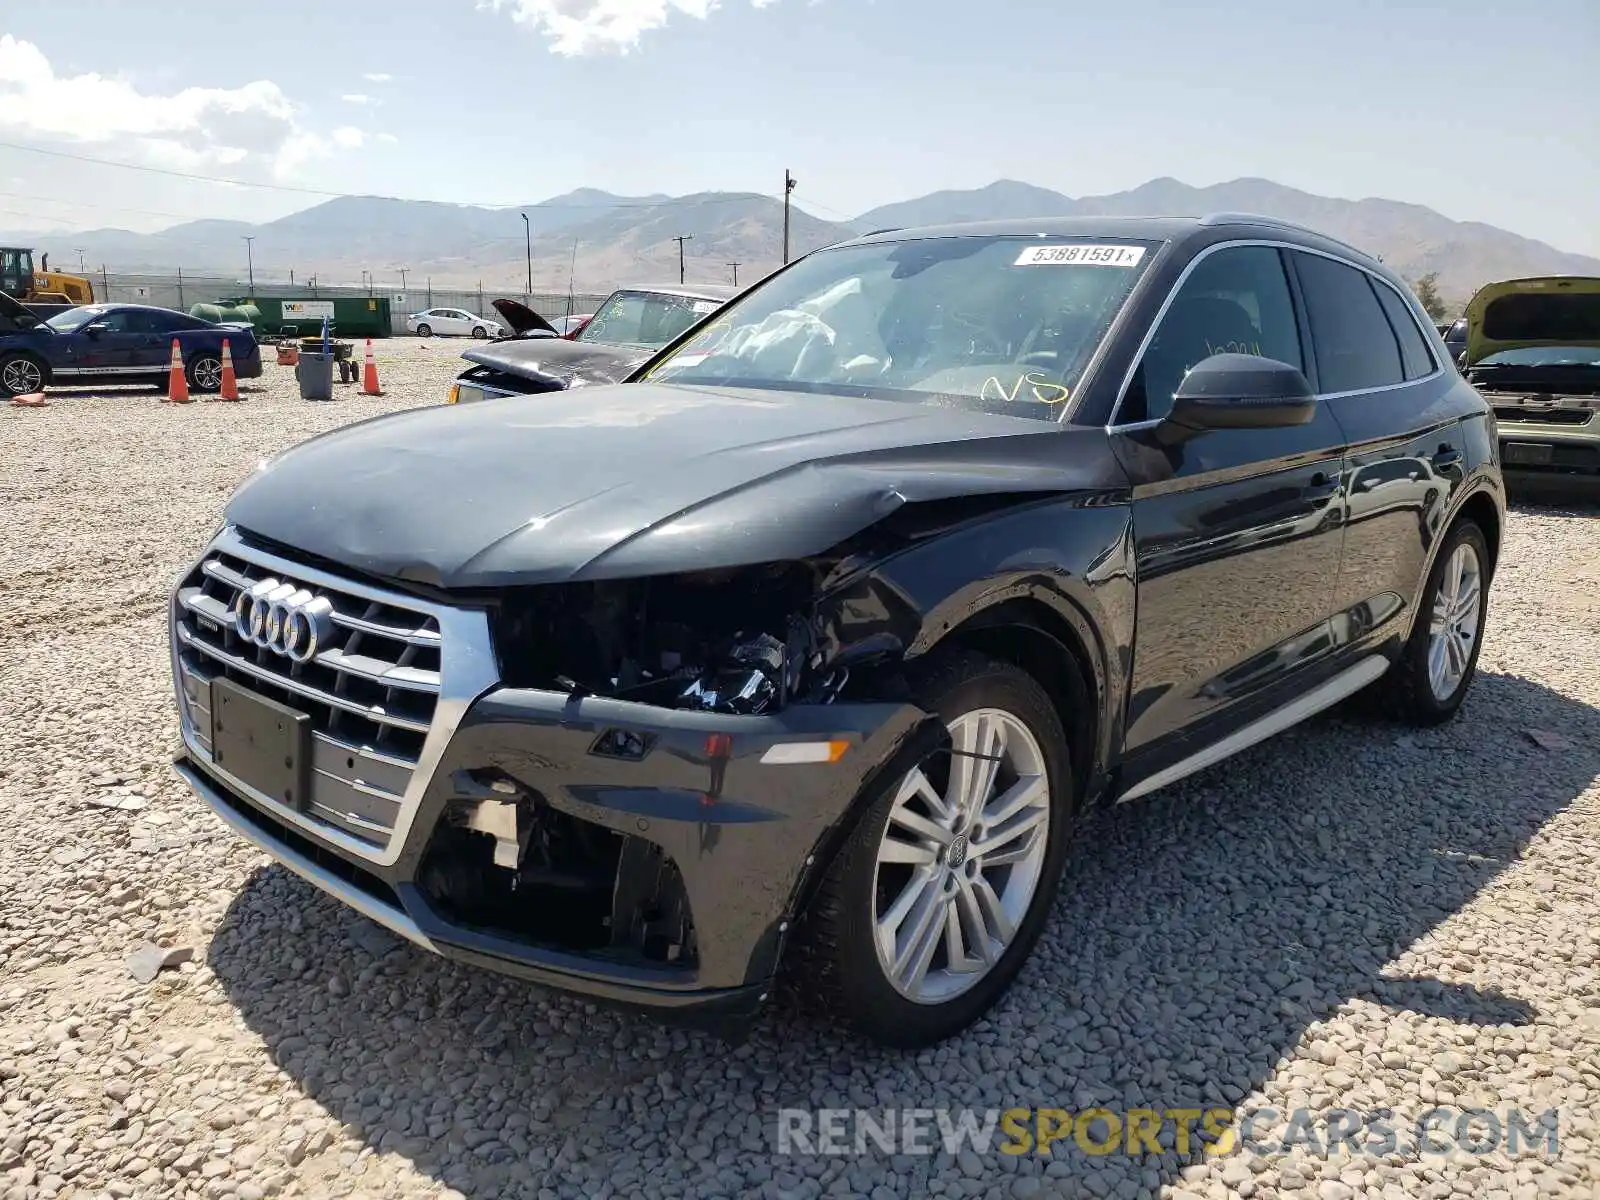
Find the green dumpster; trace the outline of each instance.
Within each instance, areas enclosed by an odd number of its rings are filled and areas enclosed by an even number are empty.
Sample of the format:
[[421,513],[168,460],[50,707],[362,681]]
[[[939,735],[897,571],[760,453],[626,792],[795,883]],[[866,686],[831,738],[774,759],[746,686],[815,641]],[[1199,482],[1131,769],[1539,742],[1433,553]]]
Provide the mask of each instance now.
[[[273,297],[225,298],[206,308],[254,310],[255,316],[228,319],[249,319],[259,337],[293,337],[320,336],[325,318],[330,322],[332,334],[342,338],[380,338],[391,336],[390,300],[386,297]],[[191,309],[191,315],[202,315],[210,316]]]

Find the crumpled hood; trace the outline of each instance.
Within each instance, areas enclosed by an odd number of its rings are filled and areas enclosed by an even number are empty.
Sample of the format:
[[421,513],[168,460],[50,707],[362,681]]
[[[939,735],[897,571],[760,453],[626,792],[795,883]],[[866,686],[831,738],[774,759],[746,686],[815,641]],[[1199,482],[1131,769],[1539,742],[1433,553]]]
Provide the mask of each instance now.
[[1103,430],[1075,430],[1038,420],[908,403],[814,395],[634,384],[553,394],[535,405],[516,397],[386,415],[319,436],[281,455],[244,484],[227,506],[227,520],[243,531],[370,575],[448,589],[652,575],[796,558],[826,550],[909,502],[977,494],[1050,492],[1108,486],[1103,453],[1072,453],[1075,438],[1104,440]]
[[649,349],[567,340],[554,336],[532,336],[495,342],[481,348],[467,351],[462,356],[465,360],[555,388],[620,382],[654,353]]

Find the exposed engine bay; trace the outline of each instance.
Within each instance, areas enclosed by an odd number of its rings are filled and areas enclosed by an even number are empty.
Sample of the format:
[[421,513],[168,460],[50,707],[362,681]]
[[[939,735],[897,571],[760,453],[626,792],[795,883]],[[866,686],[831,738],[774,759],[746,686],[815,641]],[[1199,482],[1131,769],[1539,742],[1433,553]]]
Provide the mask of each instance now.
[[496,629],[502,676],[512,686],[554,688],[578,695],[600,695],[669,708],[752,715],[778,710],[792,702],[830,703],[849,681],[850,669],[841,659],[860,661],[883,646],[841,656],[836,636],[816,604],[820,568],[810,563],[786,563],[656,578],[529,589],[505,601]]

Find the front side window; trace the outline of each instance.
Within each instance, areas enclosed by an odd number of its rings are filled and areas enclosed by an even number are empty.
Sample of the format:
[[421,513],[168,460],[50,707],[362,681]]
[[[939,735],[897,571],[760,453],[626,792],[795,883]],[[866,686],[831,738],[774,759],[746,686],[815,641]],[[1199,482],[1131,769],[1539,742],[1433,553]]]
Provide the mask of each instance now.
[[1405,380],[1399,343],[1366,272],[1323,256],[1296,251],[1296,266],[1306,303],[1319,374],[1319,390],[1324,393],[1339,393],[1393,386]]
[[1181,285],[1162,319],[1133,377],[1117,416],[1119,424],[1165,418],[1184,375],[1202,360],[1218,353],[1242,353],[1273,359],[1304,370],[1304,361],[1294,307],[1280,253],[1269,246],[1243,246],[1220,249],[1201,259]]
[[1082,372],[1155,252],[1156,243],[1017,236],[970,236],[891,241],[819,251],[739,299],[647,373],[650,380],[851,395],[994,412],[1051,420],[1061,417]]

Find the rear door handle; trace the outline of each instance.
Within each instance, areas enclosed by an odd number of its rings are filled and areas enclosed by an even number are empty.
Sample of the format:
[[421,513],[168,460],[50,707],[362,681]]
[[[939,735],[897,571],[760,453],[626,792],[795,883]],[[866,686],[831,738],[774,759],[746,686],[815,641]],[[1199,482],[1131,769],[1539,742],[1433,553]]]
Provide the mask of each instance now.
[[1432,465],[1436,471],[1448,471],[1460,469],[1465,460],[1463,452],[1447,445],[1442,445],[1439,450],[1431,459]]

